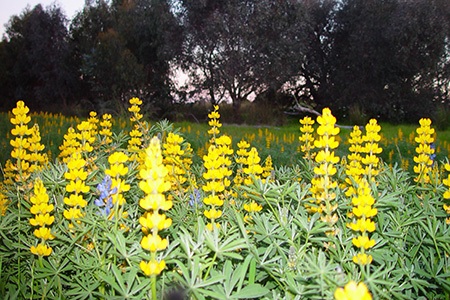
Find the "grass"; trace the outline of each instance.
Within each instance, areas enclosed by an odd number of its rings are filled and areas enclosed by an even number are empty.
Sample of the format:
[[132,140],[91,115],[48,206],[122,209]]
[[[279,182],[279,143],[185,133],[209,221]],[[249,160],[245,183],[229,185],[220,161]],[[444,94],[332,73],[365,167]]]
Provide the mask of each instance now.
[[[220,131],[232,137],[234,148],[241,139],[245,139],[258,149],[261,157],[265,159],[269,154],[272,158],[275,166],[292,166],[297,164],[301,155],[298,150],[299,146],[298,138],[300,134],[299,129],[300,124],[297,119],[291,117],[286,125],[280,126],[244,125],[224,124]],[[380,123],[382,139],[380,143],[384,151],[380,156],[384,161],[392,165],[398,165],[410,170],[415,150],[414,133],[418,125],[393,125],[386,123]],[[63,136],[70,126],[76,126],[81,120],[77,117],[68,117],[58,114],[39,113],[31,115],[32,119],[31,124],[37,123],[40,129],[42,142],[53,159],[60,153],[58,147],[62,144]],[[197,154],[195,162],[199,162],[207,150],[206,145],[209,138],[206,133],[208,129],[208,123],[184,122],[174,122],[173,127],[178,129],[185,137]],[[0,112],[0,137],[4,137],[0,141],[0,146],[5,150],[0,153],[0,165],[8,159],[12,148],[9,144],[11,126],[9,122],[10,114]],[[450,152],[450,130],[437,131],[436,138],[436,160],[442,160],[447,158]],[[346,139],[352,131],[346,127],[341,129],[340,137],[343,139],[337,153],[341,156],[348,154]],[[129,131],[129,121],[125,118],[116,118],[113,127],[113,132],[117,134],[121,131]]]

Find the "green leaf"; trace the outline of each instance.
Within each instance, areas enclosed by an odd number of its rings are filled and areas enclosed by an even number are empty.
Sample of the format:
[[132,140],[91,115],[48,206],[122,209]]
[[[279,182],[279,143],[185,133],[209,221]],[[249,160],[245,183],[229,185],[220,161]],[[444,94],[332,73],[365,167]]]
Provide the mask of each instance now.
[[239,291],[235,293],[230,297],[233,299],[258,298],[262,297],[268,293],[269,293],[269,290],[265,287],[259,284],[250,284]]

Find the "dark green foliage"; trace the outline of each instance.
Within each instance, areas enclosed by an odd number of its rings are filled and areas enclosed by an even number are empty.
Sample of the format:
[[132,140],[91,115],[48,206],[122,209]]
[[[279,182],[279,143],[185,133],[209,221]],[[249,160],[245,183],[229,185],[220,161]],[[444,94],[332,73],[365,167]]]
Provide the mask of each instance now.
[[342,8],[336,13],[336,29],[333,34],[334,42],[331,59],[333,67],[330,72],[334,102],[332,107],[344,109],[358,103],[371,117],[398,122],[406,120],[412,122],[423,116],[431,115],[436,107],[435,103],[442,100],[442,91],[436,86],[435,81],[442,69],[440,65],[442,60],[447,60],[446,46],[449,32],[448,6],[441,1],[410,1],[402,2],[394,0],[380,2],[372,1],[349,0],[343,2]]
[[6,80],[2,84],[0,93],[4,107],[10,108],[17,99],[26,99],[31,109],[40,110],[55,110],[54,103],[65,104],[71,97],[71,88],[74,81],[74,75],[67,64],[68,54],[68,33],[66,27],[66,18],[58,7],[54,6],[44,9],[40,4],[31,9],[27,9],[19,16],[13,16],[6,29],[6,38],[2,42],[1,51],[2,69],[2,77]]

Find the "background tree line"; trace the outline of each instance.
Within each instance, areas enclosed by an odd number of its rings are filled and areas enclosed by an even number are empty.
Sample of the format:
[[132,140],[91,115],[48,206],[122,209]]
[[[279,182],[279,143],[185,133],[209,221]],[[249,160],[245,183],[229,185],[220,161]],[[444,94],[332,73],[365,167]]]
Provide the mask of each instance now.
[[[394,122],[414,121],[423,116],[433,116],[438,111],[448,109],[450,93],[450,7],[447,0],[167,0],[90,0],[72,20],[68,20],[58,6],[26,8],[19,16],[11,17],[0,45],[0,97],[2,110],[10,109],[18,99],[24,99],[31,108],[37,110],[71,112],[78,108],[120,111],[130,96],[139,96],[155,117],[169,117],[175,106],[197,98],[216,103],[229,99],[237,117],[242,103],[256,96],[256,103],[269,103],[275,106],[286,106],[296,102],[319,109],[327,105],[339,116],[364,115]],[[189,75],[189,86],[176,85],[175,70],[182,70]]]

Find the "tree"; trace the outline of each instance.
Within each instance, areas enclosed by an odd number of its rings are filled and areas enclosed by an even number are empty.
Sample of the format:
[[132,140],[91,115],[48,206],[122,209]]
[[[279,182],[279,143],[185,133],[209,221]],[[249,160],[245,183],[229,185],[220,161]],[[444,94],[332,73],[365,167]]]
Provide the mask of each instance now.
[[445,52],[445,38],[448,33],[448,27],[442,25],[448,21],[443,21],[441,13],[446,10],[442,1],[401,1],[393,0],[379,1],[347,0],[337,13],[333,48],[330,61],[333,62],[330,79],[333,84],[332,90],[333,100],[332,106],[346,110],[356,105],[364,109],[368,115],[391,121],[414,120],[422,116],[431,115],[434,104],[440,93],[435,84],[437,76],[436,70]]
[[75,62],[79,67],[81,80],[80,85],[84,87],[85,97],[98,106],[102,107],[113,100],[117,106],[129,100],[130,95],[138,96],[144,101],[144,105],[154,113],[158,109],[158,114],[162,115],[168,111],[172,102],[170,94],[172,90],[172,85],[169,79],[171,62],[177,54],[181,37],[179,37],[178,25],[166,1],[162,0],[144,0],[112,1],[110,4],[103,0],[99,0],[95,3],[87,3],[84,9],[73,21],[71,30],[73,55]]
[[27,9],[19,16],[12,16],[6,28],[6,35],[2,42],[3,46],[3,54],[7,59],[5,72],[11,81],[6,88],[12,90],[1,93],[13,98],[3,100],[11,106],[18,99],[25,99],[29,108],[40,110],[50,110],[56,106],[53,104],[65,105],[70,97],[74,78],[66,66],[66,61],[68,57],[68,35],[66,27],[66,19],[60,8],[56,6],[51,6],[44,10],[40,4],[31,9]]
[[99,33],[96,40],[97,42],[92,50],[84,55],[83,64],[81,69],[89,84],[91,93],[95,98],[95,102],[99,107],[103,107],[112,100],[125,102],[133,95],[139,95],[141,89],[144,88],[144,76],[143,67],[137,61],[136,57],[125,46],[125,42],[122,37],[113,29],[109,29],[108,31]]
[[70,62],[69,64],[73,66],[73,70],[76,75],[77,81],[77,88],[74,94],[78,100],[84,102],[89,102],[96,106],[107,103],[113,100],[109,94],[104,97],[96,92],[97,90],[108,89],[108,87],[102,88],[95,85],[97,79],[90,77],[94,75],[94,61],[91,56],[98,44],[98,38],[100,34],[106,34],[114,25],[114,20],[109,6],[107,2],[102,0],[86,2],[84,8],[72,20],[70,26],[70,38],[69,42],[70,52]]
[[290,67],[292,76],[288,79],[290,92],[294,94],[295,98],[304,105],[324,107],[329,105],[333,100],[331,89],[333,85],[330,79],[330,75],[332,68],[332,53],[334,45],[334,32],[337,25],[335,19],[339,1],[330,0],[314,1],[303,1],[300,6],[300,15],[294,32],[290,32],[291,39],[298,40],[295,48],[291,50],[291,58],[286,60],[285,67]]
[[172,94],[174,86],[170,78],[173,63],[180,54],[183,37],[183,33],[179,24],[174,15],[168,2],[164,0],[134,0],[130,1],[118,1],[111,6],[117,14],[117,30],[124,39],[125,44],[127,48],[136,58],[137,63],[141,65],[144,73],[144,80],[145,84],[142,89],[143,93],[141,97],[153,111],[157,109],[160,116],[170,113],[173,102],[173,98]]
[[293,70],[290,66],[298,60],[293,61],[298,49],[300,39],[296,33],[301,16],[300,5],[295,1],[253,1],[249,0],[209,1],[198,1],[184,0],[180,19],[186,31],[185,50],[183,65],[194,79],[193,83],[198,94],[206,90],[210,99],[213,104],[220,102],[226,95],[230,98],[237,112],[242,102],[248,99],[251,94],[256,95],[268,89],[277,90],[292,76]]

